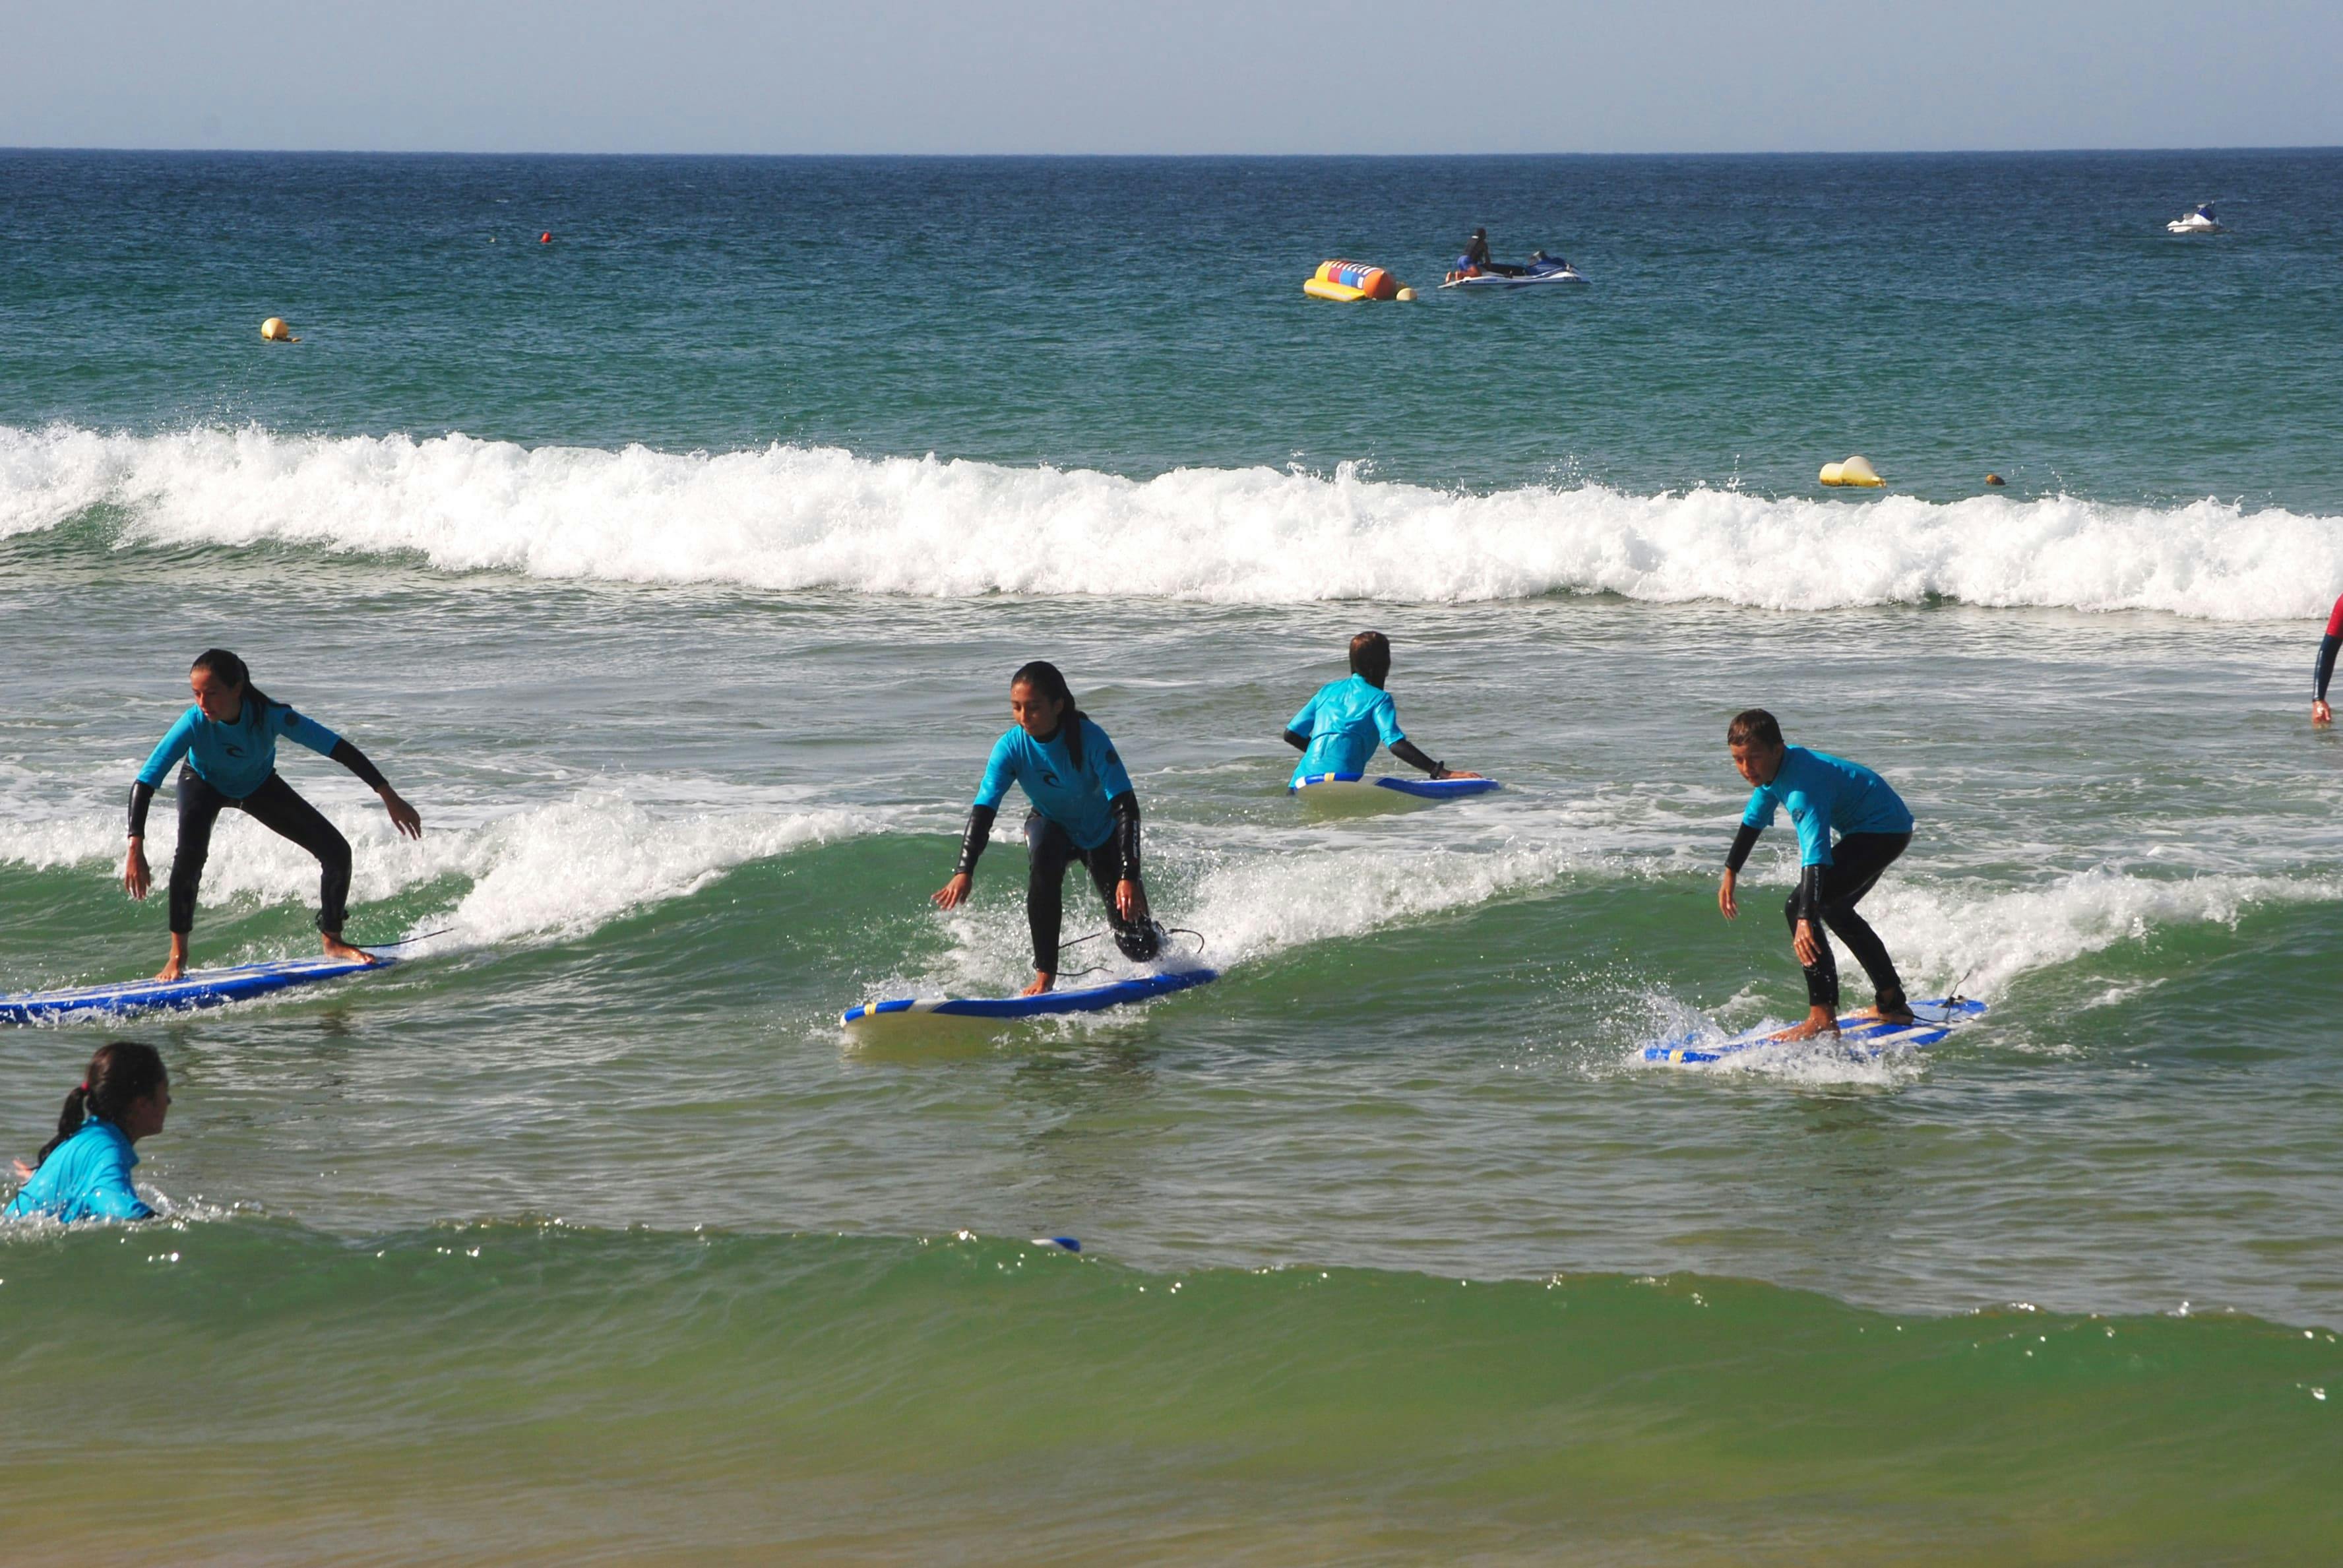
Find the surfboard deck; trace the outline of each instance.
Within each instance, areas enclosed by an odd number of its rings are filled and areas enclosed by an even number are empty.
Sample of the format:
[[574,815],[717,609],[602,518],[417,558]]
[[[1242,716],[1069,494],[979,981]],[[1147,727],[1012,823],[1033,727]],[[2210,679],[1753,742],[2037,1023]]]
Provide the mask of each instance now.
[[[1795,1043],[1821,1050],[1838,1049],[1855,1060],[1873,1060],[1890,1049],[1924,1047],[1939,1042],[1962,1024],[1984,1015],[1986,1003],[1964,999],[1931,999],[1911,1002],[1916,1022],[1909,1025],[1892,1023],[1855,1014],[1841,1015],[1839,1038]],[[1697,1034],[1686,1034],[1644,1048],[1644,1060],[1679,1065],[1715,1063],[1769,1044],[1792,1044],[1775,1040],[1783,1026],[1770,1025],[1717,1041]]]
[[0,998],[0,1022],[22,1024],[90,1017],[113,1017],[154,1010],[189,1010],[222,1005],[392,966],[397,960],[378,954],[374,964],[321,957],[278,960],[224,969],[192,970],[175,981],[146,980],[51,990],[14,993]]
[[1449,800],[1484,794],[1503,788],[1498,780],[1488,779],[1418,779],[1392,775],[1378,776],[1371,779],[1359,773],[1329,773],[1307,777],[1288,788],[1290,793],[1323,800],[1340,798],[1373,799],[1378,790],[1424,800]]
[[1041,1017],[1092,1012],[1145,1000],[1208,983],[1219,978],[1217,970],[1205,967],[1162,971],[1093,987],[1055,990],[1031,997],[970,998],[940,997],[878,1000],[848,1009],[840,1016],[840,1025],[850,1030],[927,1019],[954,1019],[1002,1022]]

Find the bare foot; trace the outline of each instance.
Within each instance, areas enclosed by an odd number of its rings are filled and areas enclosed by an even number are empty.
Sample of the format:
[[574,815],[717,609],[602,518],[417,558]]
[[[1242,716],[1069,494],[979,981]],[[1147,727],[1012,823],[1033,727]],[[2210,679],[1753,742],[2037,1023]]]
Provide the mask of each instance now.
[[1875,1005],[1861,1010],[1857,1016],[1897,1024],[1912,1024],[1918,1020],[1908,1006],[1889,1009]]
[[159,981],[173,981],[184,977],[185,971],[185,961],[177,956],[173,956],[153,979]]
[[346,961],[373,964],[380,961],[377,957],[342,940],[338,937],[327,935],[322,938],[322,950],[326,956]]
[[1034,980],[1019,994],[1025,997],[1045,994],[1052,990],[1054,985],[1054,975],[1037,971]]
[[1777,1042],[1794,1042],[1814,1040],[1826,1033],[1835,1037],[1839,1033],[1836,1017],[1826,1009],[1812,1009],[1805,1021],[1769,1037],[1770,1040]]

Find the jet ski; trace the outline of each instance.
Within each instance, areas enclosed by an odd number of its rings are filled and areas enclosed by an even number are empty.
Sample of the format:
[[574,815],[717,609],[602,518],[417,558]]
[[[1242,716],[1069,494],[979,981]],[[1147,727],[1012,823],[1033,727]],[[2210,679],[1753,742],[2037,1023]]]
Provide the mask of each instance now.
[[1457,266],[1447,274],[1442,288],[1493,289],[1566,284],[1584,284],[1588,280],[1564,258],[1549,256],[1542,250],[1534,252],[1524,267],[1510,272],[1485,271],[1471,265],[1463,256],[1457,258]]
[[2191,212],[2167,223],[2167,233],[2177,235],[2218,234],[2227,232],[2217,219],[2213,203],[2199,205]]

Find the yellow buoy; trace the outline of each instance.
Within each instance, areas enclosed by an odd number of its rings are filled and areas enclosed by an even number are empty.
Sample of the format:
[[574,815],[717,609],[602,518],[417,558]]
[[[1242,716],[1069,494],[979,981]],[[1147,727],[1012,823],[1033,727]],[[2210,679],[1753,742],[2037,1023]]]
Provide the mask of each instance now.
[[261,327],[261,335],[265,340],[275,342],[298,342],[299,338],[291,333],[286,322],[281,317],[272,317],[264,321]]
[[1818,477],[1821,485],[1835,487],[1881,487],[1885,482],[1864,457],[1855,455],[1842,462],[1826,464],[1821,469]]
[[1395,297],[1396,300],[1402,302],[1413,302],[1417,297],[1415,291],[1412,286],[1402,286],[1398,291]]

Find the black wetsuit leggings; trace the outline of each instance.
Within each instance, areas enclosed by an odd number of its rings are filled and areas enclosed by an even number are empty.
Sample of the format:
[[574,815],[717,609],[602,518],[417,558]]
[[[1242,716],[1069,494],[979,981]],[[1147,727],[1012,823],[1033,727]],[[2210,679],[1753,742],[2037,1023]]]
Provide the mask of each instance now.
[[267,828],[312,853],[321,864],[319,930],[337,937],[343,928],[351,874],[351,850],[344,836],[319,812],[274,772],[252,794],[239,800],[227,797],[185,767],[177,781],[178,839],[169,882],[169,930],[181,936],[192,930],[196,893],[207,859],[212,830],[221,810],[236,807]]
[[[1855,955],[1875,987],[1879,1006],[1898,1008],[1906,1002],[1899,978],[1882,940],[1855,910],[1856,902],[1871,890],[1884,871],[1910,845],[1911,833],[1855,832],[1843,835],[1832,848],[1833,863],[1819,869],[1818,904],[1821,921]],[[1818,935],[1818,962],[1804,969],[1811,1005],[1836,1010],[1839,1002],[1838,970],[1829,942]],[[1793,937],[1803,912],[1804,890],[1793,893],[1785,907]]]
[[1036,972],[1055,974],[1059,968],[1059,949],[1062,921],[1062,885],[1069,864],[1079,860],[1087,869],[1104,903],[1115,945],[1132,961],[1149,961],[1159,954],[1163,938],[1162,929],[1151,920],[1134,922],[1123,920],[1114,907],[1121,868],[1113,839],[1088,851],[1078,849],[1063,827],[1037,812],[1028,815],[1026,829],[1030,855],[1028,911]]

